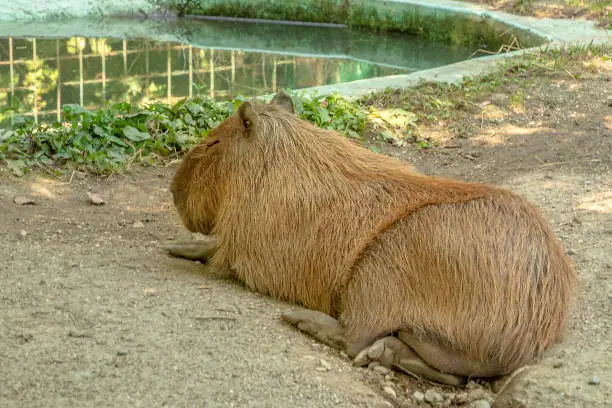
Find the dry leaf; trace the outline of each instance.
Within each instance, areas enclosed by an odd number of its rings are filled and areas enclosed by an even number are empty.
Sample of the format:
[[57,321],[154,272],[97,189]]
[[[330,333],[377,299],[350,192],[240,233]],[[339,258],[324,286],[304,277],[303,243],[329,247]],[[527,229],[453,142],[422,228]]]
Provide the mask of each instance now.
[[105,201],[98,195],[93,193],[87,192],[87,194],[90,200],[93,205],[104,205],[105,203]]
[[21,205],[31,205],[35,204],[35,201],[31,198],[23,196],[15,196],[13,200],[16,204]]

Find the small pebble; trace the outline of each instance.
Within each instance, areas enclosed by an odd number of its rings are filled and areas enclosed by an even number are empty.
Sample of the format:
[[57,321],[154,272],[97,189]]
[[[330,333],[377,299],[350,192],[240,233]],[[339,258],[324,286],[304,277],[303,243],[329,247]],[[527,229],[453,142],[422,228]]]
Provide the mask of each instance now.
[[480,388],[480,385],[474,381],[472,380],[470,380],[466,386],[465,388],[469,390],[474,390],[472,389]]
[[413,400],[414,400],[417,402],[423,402],[425,397],[425,396],[422,392],[418,391],[415,391],[412,396]]
[[20,232],[20,234],[23,238],[24,237],[28,235],[28,232],[22,229]]
[[433,404],[434,403],[438,403],[444,401],[444,397],[437,392],[432,389],[430,389],[425,392],[424,398],[425,400],[426,401]]
[[389,369],[381,365],[377,365],[373,367],[372,366],[372,370],[380,374],[385,375],[389,373],[390,371]]
[[384,394],[392,399],[396,399],[397,397],[397,395],[394,389],[388,386],[386,386],[382,388],[383,395]]
[[560,361],[555,361],[552,366],[554,367],[552,368],[561,368],[563,365],[563,361],[558,360]]
[[481,400],[485,398],[486,398],[486,392],[481,388],[475,388],[468,393],[468,399],[471,401]]
[[321,366],[327,370],[331,370],[331,366],[328,362],[323,359],[321,359],[320,362]]
[[491,408],[491,407],[490,403],[486,400],[476,400],[478,401],[474,401],[471,405],[472,408]]
[[104,205],[105,203],[104,199],[102,199],[99,195],[89,192],[87,192],[87,195],[92,205]]
[[601,380],[600,379],[599,377],[595,376],[591,378],[588,383],[591,385],[599,385]]
[[28,197],[20,196],[15,196],[13,200],[15,204],[20,205],[30,205],[35,204],[35,202],[32,198]]
[[468,398],[468,394],[465,392],[460,392],[456,394],[454,398],[454,403],[460,405],[467,404],[469,400]]
[[144,224],[140,221],[138,221],[133,224],[134,229],[135,228],[144,228]]
[[128,351],[124,349],[120,350],[118,350],[117,353],[118,356],[124,356],[128,354]]

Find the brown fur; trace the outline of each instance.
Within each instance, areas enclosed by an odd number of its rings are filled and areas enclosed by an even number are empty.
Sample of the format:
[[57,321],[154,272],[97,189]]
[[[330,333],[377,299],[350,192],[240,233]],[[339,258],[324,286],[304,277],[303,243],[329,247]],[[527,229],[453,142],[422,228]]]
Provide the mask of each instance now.
[[[565,323],[575,275],[554,234],[537,209],[515,194],[495,187],[421,175],[402,162],[364,149],[335,133],[315,127],[278,104],[255,105],[245,101],[240,110],[211,132],[210,137],[186,156],[171,186],[177,208],[187,229],[219,237],[219,245],[210,263],[227,268],[254,290],[338,317],[351,344],[367,343],[401,329],[476,364],[471,373],[462,372],[453,374],[490,376],[505,374],[529,361],[560,338]],[[453,367],[446,367],[444,359],[427,362],[439,370],[453,373]]]

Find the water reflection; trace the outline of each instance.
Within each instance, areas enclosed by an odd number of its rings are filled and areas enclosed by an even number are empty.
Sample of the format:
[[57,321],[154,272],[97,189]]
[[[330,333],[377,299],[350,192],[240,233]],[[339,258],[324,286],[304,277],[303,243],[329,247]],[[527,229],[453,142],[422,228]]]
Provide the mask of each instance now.
[[13,112],[6,108],[15,106],[20,114],[33,117],[37,121],[61,120],[61,105],[77,103],[89,109],[101,108],[106,104],[124,101],[141,104],[161,101],[171,103],[188,96],[207,95],[218,100],[231,99],[238,94],[257,95],[274,92],[279,88],[293,89],[330,84],[407,72],[400,69],[351,60],[318,58],[193,47],[176,43],[162,43],[145,40],[126,40],[72,37],[67,39],[0,38],[0,121]]

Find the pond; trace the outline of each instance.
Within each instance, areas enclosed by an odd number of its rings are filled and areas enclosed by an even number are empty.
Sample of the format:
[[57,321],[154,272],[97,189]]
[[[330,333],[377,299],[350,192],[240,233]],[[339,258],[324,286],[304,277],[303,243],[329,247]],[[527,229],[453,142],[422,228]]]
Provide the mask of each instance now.
[[61,120],[63,104],[79,104],[89,109],[101,108],[110,103],[125,101],[135,104],[161,102],[173,103],[185,97],[207,95],[216,100],[232,99],[239,94],[253,96],[275,92],[279,89],[296,89],[413,72],[466,59],[475,50],[462,46],[449,47],[406,35],[388,33],[384,35],[351,30],[336,26],[308,26],[296,24],[267,24],[230,21],[212,21],[189,19],[172,22],[173,41],[161,41],[152,39],[72,36],[53,38],[38,35],[0,38],[0,121],[15,112],[31,117],[37,122]]

